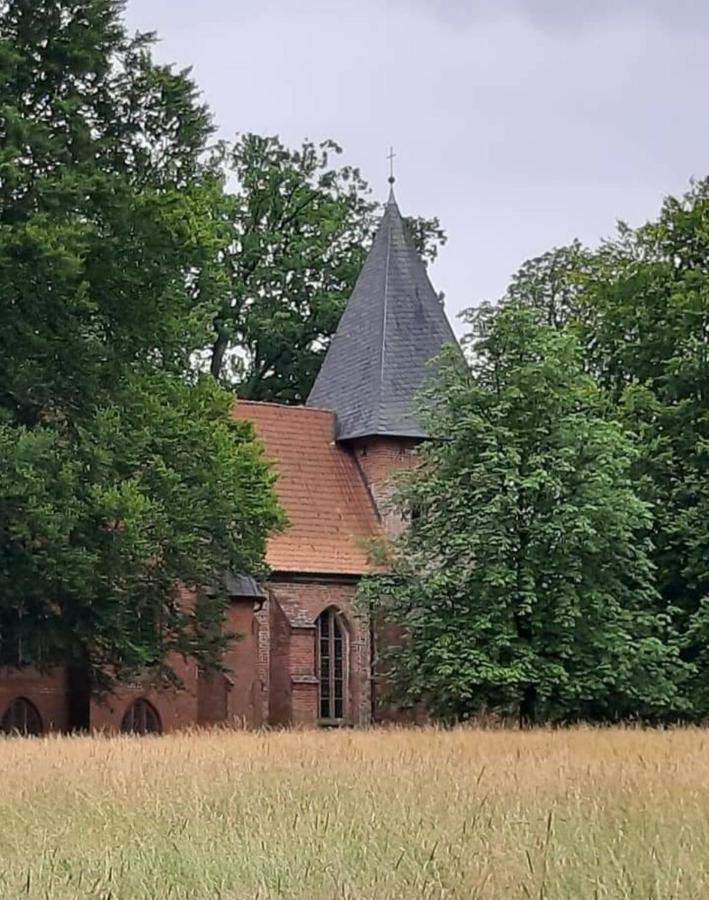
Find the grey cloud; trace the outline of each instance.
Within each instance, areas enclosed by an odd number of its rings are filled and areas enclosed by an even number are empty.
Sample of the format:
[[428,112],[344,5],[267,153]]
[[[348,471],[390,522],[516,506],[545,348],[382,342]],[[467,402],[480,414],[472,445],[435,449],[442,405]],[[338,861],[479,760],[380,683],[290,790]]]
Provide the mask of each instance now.
[[[416,6],[454,24],[478,21],[482,19],[498,19],[505,16],[518,16],[541,28],[575,28],[607,24],[619,20],[636,20],[653,21],[664,27],[680,30],[701,27],[709,27],[709,4],[704,0],[413,0]],[[412,0],[397,0],[403,6],[411,6]]]

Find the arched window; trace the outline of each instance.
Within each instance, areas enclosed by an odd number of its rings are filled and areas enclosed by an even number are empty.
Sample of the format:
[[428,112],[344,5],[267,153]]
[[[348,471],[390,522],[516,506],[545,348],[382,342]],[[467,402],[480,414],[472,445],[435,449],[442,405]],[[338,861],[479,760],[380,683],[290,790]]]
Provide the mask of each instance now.
[[25,698],[20,697],[13,700],[6,710],[0,722],[0,733],[26,735],[40,735],[43,731],[43,726],[40,714],[35,705]]
[[121,731],[125,733],[140,734],[161,734],[161,723],[157,710],[146,700],[141,698],[134,701],[128,708],[123,718],[121,726]]
[[335,724],[345,719],[346,710],[347,674],[348,670],[347,657],[348,653],[347,636],[342,619],[335,609],[329,608],[320,615],[317,621],[318,649],[319,715],[322,724]]

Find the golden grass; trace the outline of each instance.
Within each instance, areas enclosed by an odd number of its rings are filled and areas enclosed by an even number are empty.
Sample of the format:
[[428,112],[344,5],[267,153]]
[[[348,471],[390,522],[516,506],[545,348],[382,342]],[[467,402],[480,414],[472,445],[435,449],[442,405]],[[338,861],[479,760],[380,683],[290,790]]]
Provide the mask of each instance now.
[[214,732],[153,739],[56,738],[0,741],[0,897],[50,900],[176,898],[297,898],[303,900],[406,898],[709,898],[709,740],[702,730],[647,731],[637,730],[504,731],[458,730],[263,733]]

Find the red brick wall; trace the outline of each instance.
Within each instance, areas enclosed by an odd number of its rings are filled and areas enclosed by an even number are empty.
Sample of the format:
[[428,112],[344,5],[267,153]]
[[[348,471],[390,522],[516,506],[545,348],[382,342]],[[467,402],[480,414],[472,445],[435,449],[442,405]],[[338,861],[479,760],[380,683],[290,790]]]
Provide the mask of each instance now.
[[318,678],[312,674],[305,676],[293,676],[292,691],[291,724],[295,726],[316,727],[318,719]]
[[290,724],[292,717],[292,705],[289,654],[290,656],[290,630],[286,617],[278,603],[273,590],[269,590],[270,648],[269,660],[270,664],[268,723],[277,726]]
[[[407,528],[406,518],[391,508],[391,497],[393,492],[392,477],[396,472],[411,468],[416,464],[415,448],[420,442],[413,439],[378,437],[358,439],[352,442],[352,450],[364,475],[381,519],[386,535],[393,540]],[[372,687],[374,720],[404,723],[414,721],[414,716],[411,711],[399,709],[386,701],[386,683],[377,663],[377,656],[382,648],[400,640],[400,634],[398,629],[375,626],[374,631],[373,661],[374,677]]]
[[139,697],[144,697],[155,707],[160,718],[163,733],[168,733],[198,723],[198,673],[196,663],[177,657],[169,661],[184,686],[181,690],[157,690],[149,686],[140,684],[120,686],[115,692],[99,699],[92,699],[90,717],[91,729],[109,732],[119,731],[123,717],[130,704]]
[[239,638],[231,644],[224,656],[224,662],[229,671],[227,681],[230,686],[227,699],[227,717],[230,722],[247,726],[259,726],[262,722],[262,687],[259,675],[259,623],[255,616],[253,599],[232,601],[227,620],[227,629],[238,634]]
[[198,724],[204,726],[209,726],[219,724],[227,720],[228,716],[228,697],[230,689],[230,684],[226,675],[220,672],[213,673],[199,673],[198,684]]
[[271,633],[269,601],[267,599],[262,608],[255,613],[255,618],[257,626],[257,641],[258,645],[257,656],[257,672],[261,690],[261,705],[260,722],[265,723],[269,721],[270,671]]
[[[167,661],[181,683],[181,688],[162,689],[158,690],[139,678],[131,685],[122,685],[109,695],[90,699],[90,726],[92,730],[111,732],[119,731],[125,714],[132,702],[142,697],[149,701],[157,711],[163,733],[167,733],[199,723],[199,675],[197,663],[175,654]],[[177,592],[180,604],[187,609],[193,606],[195,594],[182,585],[178,585]]]
[[0,719],[12,701],[19,697],[29,700],[36,706],[40,714],[44,731],[66,731],[69,727],[69,713],[66,674],[63,669],[55,669],[49,673],[43,674],[33,669],[16,670],[2,667],[0,671]]
[[[358,585],[351,581],[299,580],[279,575],[269,583],[272,604],[277,611],[272,615],[271,680],[271,722],[278,725],[287,723],[317,725],[316,633],[314,626],[320,613],[332,606],[341,612],[347,625],[350,666],[347,720],[351,725],[367,725],[371,718],[370,677],[370,648],[368,619],[353,608]],[[298,624],[289,624],[287,612],[297,619]],[[273,623],[278,623],[277,633]]]
[[[114,732],[119,730],[124,715],[130,703],[139,697],[145,697],[155,706],[160,717],[163,731],[168,732],[197,722],[197,688],[196,665],[178,659],[173,661],[173,666],[187,688],[181,691],[158,691],[152,688],[138,685],[120,687],[115,692],[100,699],[93,698],[90,705],[90,725],[92,729]],[[65,731],[69,729],[69,693],[64,669],[57,669],[47,675],[31,670],[0,669],[0,718],[13,698],[24,697],[31,701],[39,711],[45,731]]]
[[227,673],[199,673],[196,663],[175,656],[171,663],[183,686],[180,690],[156,690],[139,686],[120,686],[111,696],[91,702],[91,727],[99,730],[114,731],[120,729],[122,719],[130,703],[139,697],[147,698],[157,710],[165,733],[196,724],[211,725],[225,722],[245,726],[259,726],[262,722],[262,689],[259,673],[258,653],[259,649],[258,623],[255,616],[253,600],[233,600],[227,613],[226,628],[239,636],[226,650],[223,661],[227,669]]
[[[225,721],[257,727],[264,722],[276,725],[317,725],[318,716],[318,690],[316,672],[316,621],[321,612],[332,606],[342,613],[348,629],[349,663],[347,721],[354,725],[367,725],[371,718],[369,622],[352,608],[358,586],[352,581],[299,580],[283,577],[271,580],[268,607],[256,614],[252,601],[235,601],[229,610],[227,627],[242,636],[228,648],[224,661],[230,673],[199,676],[196,663],[177,657],[170,661],[184,687],[179,690],[157,690],[147,684],[122,685],[112,694],[90,702],[90,728],[110,732],[118,731],[129,705],[143,696],[156,708],[165,734],[198,723],[208,725]],[[45,676],[33,670],[0,670],[0,717],[11,701],[21,695],[37,705],[45,730],[67,730],[69,726],[69,698],[65,673],[62,669]]]
[[[242,636],[226,650],[224,661],[230,671],[226,674],[199,675],[196,663],[175,656],[170,663],[183,684],[182,689],[157,690],[146,682],[120,686],[112,694],[91,700],[89,713],[91,729],[111,732],[118,731],[128,707],[136,699],[143,696],[155,707],[160,717],[163,732],[169,732],[198,723],[206,725],[227,722],[259,727],[264,720],[264,706],[267,702],[262,677],[263,666],[260,657],[263,651],[253,600],[233,601],[227,615],[227,629]],[[40,713],[44,729],[48,731],[66,731],[70,725],[70,695],[65,671],[60,668],[47,675],[31,670],[0,669],[0,718],[14,698],[24,697],[34,703]],[[189,594],[183,592],[185,602],[190,602]]]
[[391,477],[395,472],[412,467],[415,463],[414,449],[419,442],[413,439],[380,437],[358,439],[351,442],[351,448],[365,478],[386,533],[391,538],[398,536],[406,526],[406,521],[400,514],[390,508],[392,492]]

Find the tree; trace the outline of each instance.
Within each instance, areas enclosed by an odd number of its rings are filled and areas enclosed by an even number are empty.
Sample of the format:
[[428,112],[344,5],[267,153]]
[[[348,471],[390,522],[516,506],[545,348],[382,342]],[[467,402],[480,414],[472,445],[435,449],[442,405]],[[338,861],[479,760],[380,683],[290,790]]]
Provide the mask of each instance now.
[[531,307],[540,311],[546,324],[556,328],[561,328],[571,323],[584,322],[587,312],[584,302],[585,291],[595,272],[596,255],[581,245],[576,239],[568,246],[556,248],[524,263],[511,281],[503,301]]
[[543,325],[537,312],[511,304],[498,311],[484,307],[473,320],[474,346],[470,371],[450,356],[426,396],[430,441],[420,450],[420,465],[399,484],[399,503],[413,511],[411,526],[394,553],[388,572],[371,578],[365,589],[386,620],[403,630],[403,639],[391,652],[395,687],[410,701],[423,701],[433,714],[444,719],[463,719],[484,708],[519,714],[523,721],[656,714],[679,706],[677,650],[665,619],[654,611],[653,574],[646,535],[651,523],[649,508],[637,495],[629,474],[634,455],[631,438],[611,416],[603,395],[582,369],[580,347],[573,337]]
[[[231,395],[192,371],[192,357],[208,340],[213,316],[229,286],[221,260],[232,236],[224,224],[223,175],[207,150],[212,124],[188,75],[152,62],[149,35],[127,38],[120,19],[123,4],[109,0],[0,0],[0,393],[0,652],[5,662],[46,666],[64,662],[84,666],[95,685],[151,665],[159,672],[169,651],[188,652],[204,665],[217,665],[222,638],[216,637],[225,601],[219,586],[226,569],[262,574],[266,533],[281,522],[268,469],[248,427],[230,420]],[[177,585],[197,589],[196,605],[181,603]]]
[[641,437],[642,454],[635,472],[656,515],[653,538],[662,602],[685,637],[684,656],[697,664],[693,688],[695,707],[702,716],[709,712],[709,657],[706,650],[709,627],[709,452],[709,209],[709,179],[694,184],[684,198],[666,198],[658,219],[634,230],[621,225],[617,239],[602,249],[603,276],[590,285],[589,300],[595,315],[594,339],[589,344],[589,356],[600,381],[617,401],[624,415]]
[[697,714],[709,713],[709,658],[705,650],[709,633],[709,527],[709,352],[709,179],[695,183],[683,198],[666,198],[658,219],[635,229],[621,223],[617,235],[593,252],[576,246],[545,257],[554,259],[554,266],[542,265],[543,257],[525,266],[513,285],[518,298],[546,315],[560,284],[573,287],[565,296],[562,316],[549,319],[559,326],[571,328],[584,344],[584,364],[637,437],[638,456],[632,471],[638,489],[653,509],[653,555],[663,611],[670,615],[684,638],[683,657],[697,664],[693,693]]
[[[232,240],[225,260],[231,284],[214,320],[215,335],[209,354],[209,371],[225,385],[247,399],[302,403],[308,394],[361,267],[376,224],[378,206],[369,199],[369,188],[355,167],[334,168],[330,160],[342,151],[331,139],[316,145],[308,141],[295,151],[284,146],[278,138],[248,134],[240,137],[224,156],[226,169],[236,186],[228,214]],[[438,244],[446,239],[436,218],[408,220],[419,248],[429,260],[435,258]]]

